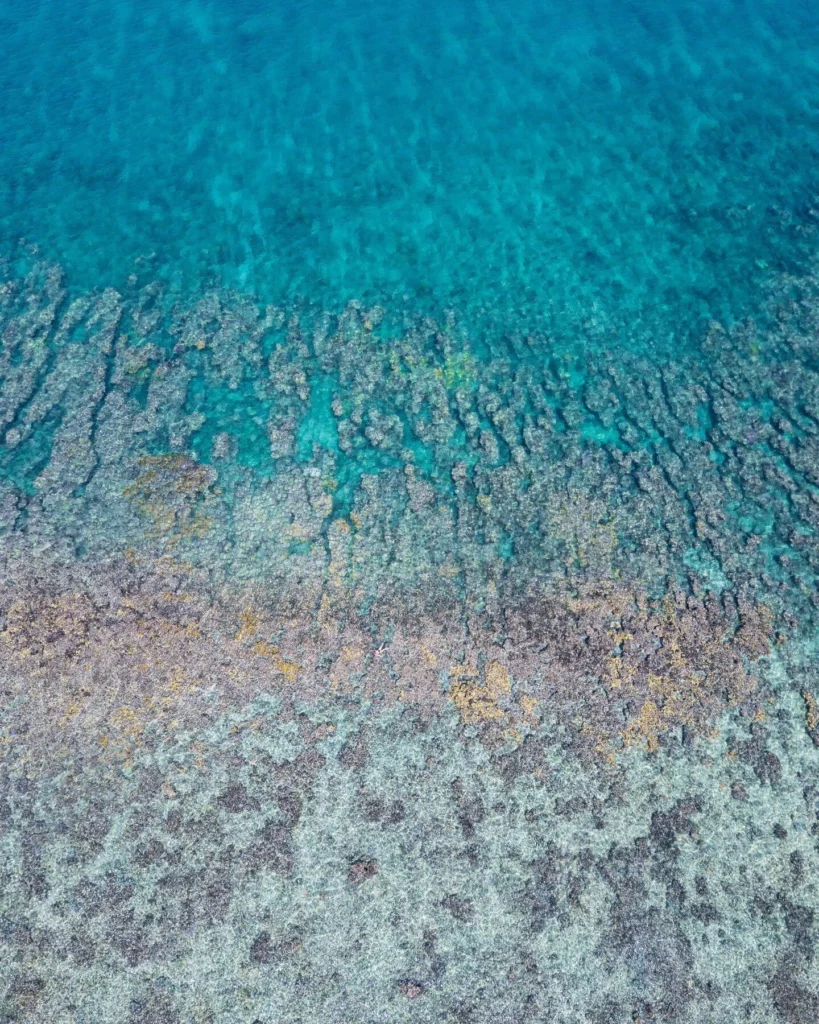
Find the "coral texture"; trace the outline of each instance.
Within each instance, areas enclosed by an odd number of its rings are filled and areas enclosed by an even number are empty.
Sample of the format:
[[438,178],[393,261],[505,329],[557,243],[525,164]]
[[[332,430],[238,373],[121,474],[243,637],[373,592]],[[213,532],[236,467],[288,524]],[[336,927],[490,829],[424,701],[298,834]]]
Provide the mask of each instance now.
[[187,307],[154,284],[71,297],[58,267],[42,263],[2,284],[2,532],[0,773],[4,1020],[102,1022],[355,1021],[810,1022],[819,1014],[815,941],[819,894],[819,685],[815,648],[819,507],[819,376],[814,361],[819,285],[812,276],[777,281],[769,293],[771,328],[709,326],[698,349],[673,361],[607,348],[590,351],[584,365],[538,360],[535,338],[509,337],[511,358],[478,357],[455,321],[417,320],[400,335],[380,330],[384,311],[350,304],[339,316],[258,307],[239,295],[212,292]]

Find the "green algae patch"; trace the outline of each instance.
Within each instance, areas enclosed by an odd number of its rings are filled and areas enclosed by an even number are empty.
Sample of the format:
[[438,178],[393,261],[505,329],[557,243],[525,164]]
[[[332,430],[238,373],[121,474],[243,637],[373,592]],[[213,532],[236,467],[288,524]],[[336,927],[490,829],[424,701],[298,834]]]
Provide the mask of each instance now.
[[448,391],[464,390],[474,390],[477,386],[479,379],[478,365],[474,357],[468,352],[450,354],[441,365],[434,368],[433,373],[436,378],[442,382]]

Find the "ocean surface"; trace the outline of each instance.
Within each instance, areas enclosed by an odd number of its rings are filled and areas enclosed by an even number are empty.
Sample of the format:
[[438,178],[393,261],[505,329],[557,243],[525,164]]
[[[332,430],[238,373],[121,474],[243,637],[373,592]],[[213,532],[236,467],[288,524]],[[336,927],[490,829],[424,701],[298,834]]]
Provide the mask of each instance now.
[[73,288],[122,287],[138,257],[150,257],[157,276],[182,289],[216,283],[253,292],[268,303],[301,300],[335,311],[350,299],[436,314],[447,308],[482,321],[509,318],[572,338],[585,320],[650,325],[658,340],[685,337],[705,320],[742,318],[758,310],[760,285],[771,273],[792,272],[811,254],[817,193],[819,17],[812,3],[774,0],[604,0],[392,2],[388,0],[183,2],[103,0],[69,3],[6,0],[0,13],[0,239],[5,246],[23,235],[67,268]]
[[819,1012],[819,6],[797,0],[200,0],[4,0],[0,7],[0,948],[0,1024],[623,1024],[809,1024]]

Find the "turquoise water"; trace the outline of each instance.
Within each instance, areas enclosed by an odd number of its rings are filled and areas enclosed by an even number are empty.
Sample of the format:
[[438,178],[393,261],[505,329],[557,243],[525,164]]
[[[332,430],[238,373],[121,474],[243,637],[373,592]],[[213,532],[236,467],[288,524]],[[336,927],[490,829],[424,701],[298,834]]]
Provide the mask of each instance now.
[[[96,523],[95,499],[107,513],[139,473],[139,458],[178,452],[217,468],[228,517],[237,493],[297,474],[324,482],[335,520],[368,501],[362,484],[377,477],[393,520],[409,499],[391,481],[415,474],[459,517],[458,502],[495,511],[493,524],[462,526],[457,547],[477,538],[510,561],[545,544],[551,526],[528,507],[545,477],[557,492],[578,469],[582,494],[596,495],[620,474],[619,496],[640,492],[634,465],[665,476],[682,506],[692,486],[735,516],[735,537],[757,531],[784,545],[793,527],[812,536],[813,517],[791,503],[783,486],[809,494],[813,412],[802,412],[791,385],[812,394],[810,349],[780,337],[783,311],[801,274],[807,304],[799,332],[809,339],[816,290],[809,282],[819,222],[819,16],[811,5],[792,2],[522,2],[284,2],[27,4],[11,0],[0,13],[0,239],[8,340],[0,351],[1,475],[19,504],[55,489],[72,495],[61,514]],[[38,259],[59,264],[78,315],[51,293]],[[708,324],[740,325],[752,317],[757,333],[708,347]],[[678,569],[712,564],[691,536],[675,552]],[[98,315],[90,297],[109,287],[118,290]],[[771,465],[761,489],[750,483],[762,463]],[[672,472],[675,458],[684,462],[688,484]],[[740,401],[726,416],[725,389]],[[470,486],[459,495],[461,466]],[[705,480],[719,468],[715,492]]]
[[267,302],[302,301],[335,311],[351,298],[380,303],[396,314],[456,310],[463,320],[487,327],[491,345],[497,324],[540,328],[571,340],[609,328],[632,335],[650,326],[653,345],[690,337],[709,317],[730,320],[758,312],[760,285],[773,273],[796,271],[814,250],[819,142],[819,17],[813,4],[773,0],[606,0],[393,2],[369,0],[262,3],[246,0],[43,3],[7,0],[0,13],[0,235],[4,249],[22,235],[65,266],[76,289],[123,285],[139,257],[154,275],[190,292],[215,283],[254,292]]

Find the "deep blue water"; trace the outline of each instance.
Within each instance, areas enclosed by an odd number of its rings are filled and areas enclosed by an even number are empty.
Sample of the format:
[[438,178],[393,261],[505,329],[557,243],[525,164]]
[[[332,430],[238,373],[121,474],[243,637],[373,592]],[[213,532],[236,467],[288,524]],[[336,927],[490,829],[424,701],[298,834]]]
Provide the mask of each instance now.
[[214,282],[244,288],[271,302],[301,298],[335,310],[352,297],[412,310],[457,309],[464,318],[501,317],[569,333],[611,322],[650,326],[655,343],[696,330],[709,316],[728,320],[755,312],[767,277],[801,267],[814,249],[819,180],[819,9],[795,0],[515,0],[403,0],[170,1],[166,0],[5,0],[0,11],[0,244],[25,236],[64,264],[74,287],[122,286],[137,258],[155,254],[155,273],[190,291]]

